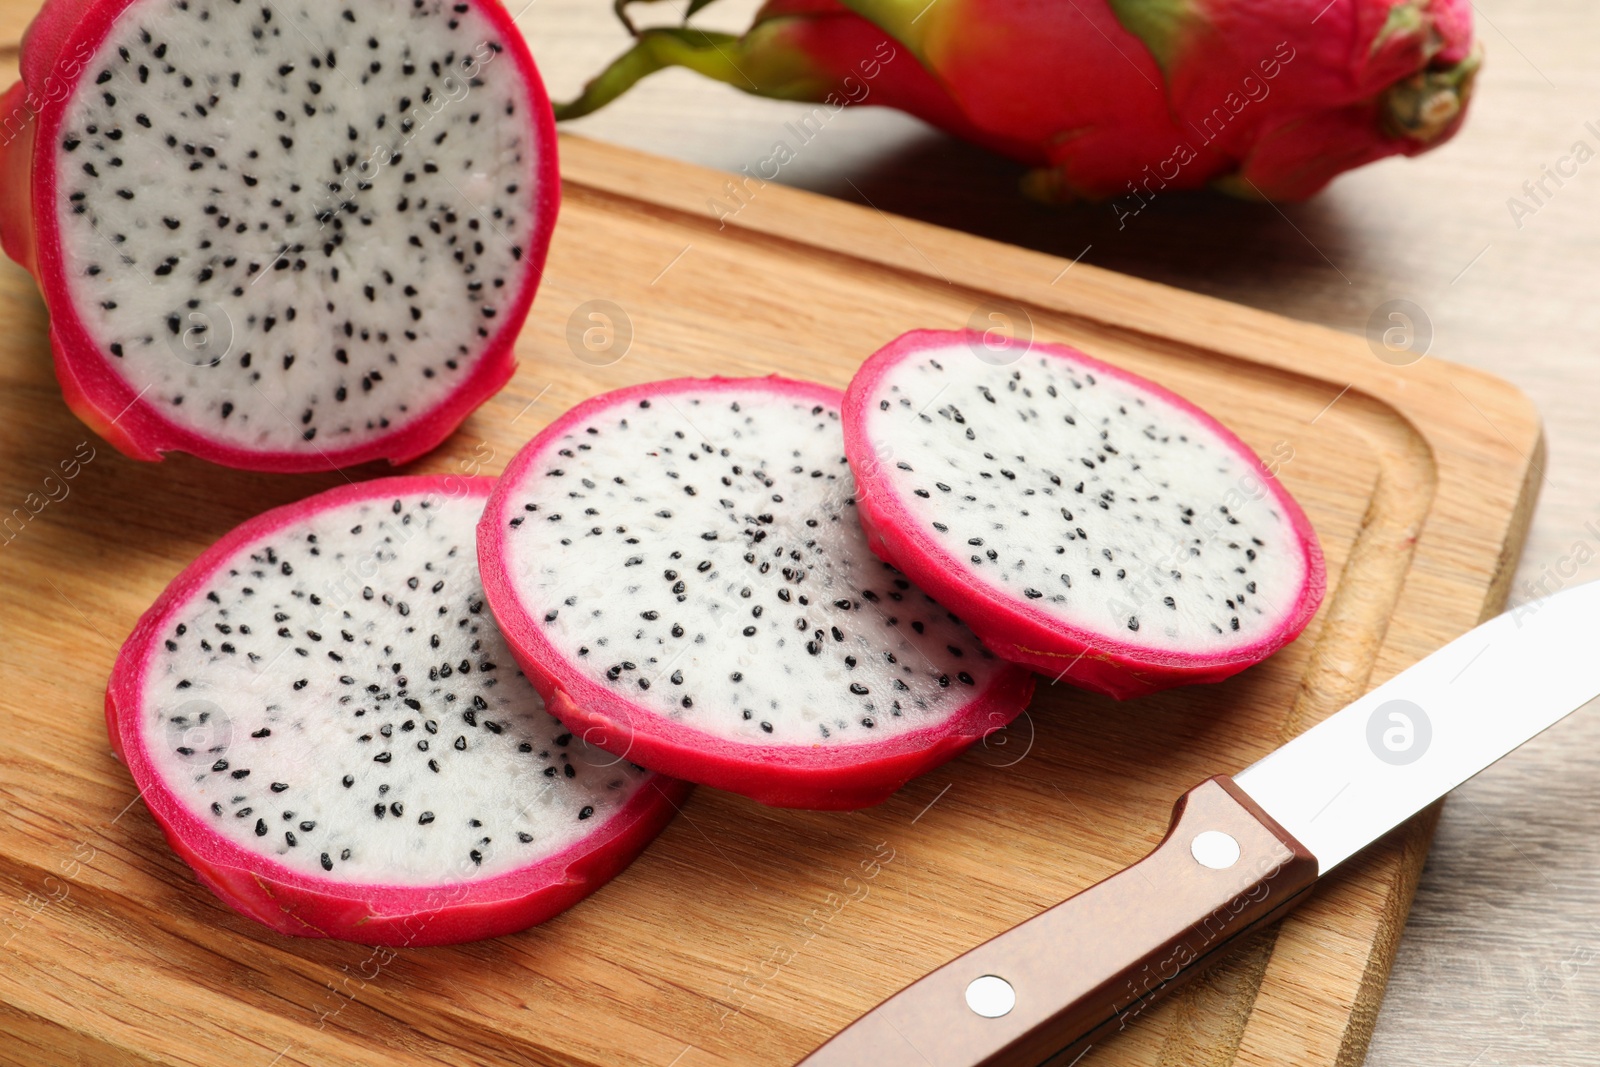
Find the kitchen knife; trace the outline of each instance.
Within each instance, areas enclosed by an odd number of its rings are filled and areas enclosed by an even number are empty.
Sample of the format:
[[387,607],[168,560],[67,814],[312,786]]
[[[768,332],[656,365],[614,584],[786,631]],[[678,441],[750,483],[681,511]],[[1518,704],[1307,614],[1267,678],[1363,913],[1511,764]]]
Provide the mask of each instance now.
[[1213,960],[1228,942],[1279,917],[1302,899],[1319,877],[1600,693],[1600,582],[1591,582],[1521,606],[1476,627],[1234,776],[1212,777],[1178,800],[1166,838],[1141,861],[959,957],[881,1003],[801,1062],[803,1067],[1069,1067],[1094,1044],[1130,1025],[1158,999]]

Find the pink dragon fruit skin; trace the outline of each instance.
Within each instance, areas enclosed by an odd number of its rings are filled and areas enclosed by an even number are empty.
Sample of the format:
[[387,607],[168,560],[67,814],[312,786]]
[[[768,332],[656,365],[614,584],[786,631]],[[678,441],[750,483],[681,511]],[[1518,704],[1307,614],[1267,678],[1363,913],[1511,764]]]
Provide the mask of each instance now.
[[1293,200],[1310,196],[1342,171],[1394,154],[1414,155],[1447,140],[1460,125],[1480,61],[1472,36],[1470,0],[1078,0],[1065,4],[1023,0],[769,0],[742,38],[678,27],[642,30],[633,49],[588,85],[579,99],[557,108],[557,118],[574,118],[600,107],[656,68],[681,64],[749,91],[784,99],[893,106],[1036,168],[1023,179],[1028,193],[1046,200],[1126,198],[1129,211],[1161,191],[1211,186],[1250,198]]

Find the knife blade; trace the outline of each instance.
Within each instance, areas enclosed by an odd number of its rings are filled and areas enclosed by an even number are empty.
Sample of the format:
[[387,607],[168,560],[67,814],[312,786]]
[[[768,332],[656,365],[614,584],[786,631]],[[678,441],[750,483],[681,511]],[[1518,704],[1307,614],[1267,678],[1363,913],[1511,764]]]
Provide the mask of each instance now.
[[1302,900],[1323,874],[1600,694],[1600,657],[1592,652],[1600,627],[1600,582],[1590,582],[1518,607],[1471,630],[1230,778],[1219,774],[1178,799],[1166,837],[1146,858],[959,957],[887,999],[800,1062],[799,1067],[1067,1067],[1219,956],[1229,942],[1283,915]]

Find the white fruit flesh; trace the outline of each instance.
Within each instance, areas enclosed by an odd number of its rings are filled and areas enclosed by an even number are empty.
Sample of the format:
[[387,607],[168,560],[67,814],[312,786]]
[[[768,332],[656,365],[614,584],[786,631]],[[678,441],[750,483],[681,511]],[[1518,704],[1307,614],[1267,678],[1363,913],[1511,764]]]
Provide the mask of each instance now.
[[508,486],[506,563],[523,606],[570,669],[625,701],[723,740],[799,747],[876,741],[943,721],[985,691],[1002,666],[948,613],[871,553],[858,522],[837,407],[754,383],[742,388],[667,393],[604,408],[556,439]]
[[524,76],[475,5],[387,0],[352,3],[245,3],[234,0],[134,0],[86,63],[66,107],[57,144],[56,212],[69,291],[84,326],[115,372],[166,418],[207,437],[252,450],[302,452],[349,447],[406,426],[438,404],[469,374],[525,280],[535,221],[537,143]]
[[482,496],[419,495],[342,504],[255,540],[173,611],[144,677],[141,730],[154,768],[197,817],[234,843],[302,872],[354,883],[425,885],[467,882],[531,864],[576,842],[606,821],[640,786],[643,772],[568,735],[519,672],[483,600],[473,545]]
[[958,561],[965,579],[1076,627],[1163,651],[1208,653],[1249,644],[1277,633],[1299,599],[1306,571],[1298,534],[1271,494],[1260,471],[1187,410],[1122,380],[1059,357],[1028,353],[998,365],[959,343],[898,361],[878,383],[868,409],[865,432],[877,466],[922,532]]

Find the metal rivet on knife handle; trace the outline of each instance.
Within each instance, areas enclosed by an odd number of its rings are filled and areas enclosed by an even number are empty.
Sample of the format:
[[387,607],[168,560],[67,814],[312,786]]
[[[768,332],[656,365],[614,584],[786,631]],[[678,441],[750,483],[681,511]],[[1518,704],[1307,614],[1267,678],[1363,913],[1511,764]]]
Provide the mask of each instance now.
[[973,980],[966,988],[965,997],[967,1005],[974,1013],[985,1018],[999,1018],[1009,1013],[1015,1005],[1016,999],[1015,990],[1005,979],[995,975],[984,975]]
[[1191,842],[1190,851],[1195,860],[1208,868],[1216,870],[1225,870],[1237,863],[1241,855],[1239,843],[1227,833],[1217,830],[1205,830],[1196,835]]
[[[1223,775],[1206,781],[1179,800],[1167,835],[1156,849],[1137,863],[954,960],[883,1002],[802,1061],[804,1067],[868,1067],[902,1063],[944,1067],[1037,1067],[1045,1062],[1067,1064],[1088,1045],[1132,1023],[1161,996],[1198,971],[1225,943],[1285,911],[1314,883],[1318,861]],[[1239,850],[1231,862],[1216,868],[1234,849]]]

